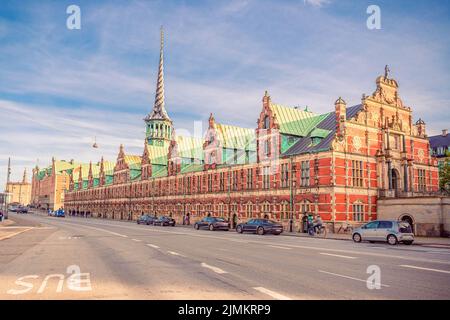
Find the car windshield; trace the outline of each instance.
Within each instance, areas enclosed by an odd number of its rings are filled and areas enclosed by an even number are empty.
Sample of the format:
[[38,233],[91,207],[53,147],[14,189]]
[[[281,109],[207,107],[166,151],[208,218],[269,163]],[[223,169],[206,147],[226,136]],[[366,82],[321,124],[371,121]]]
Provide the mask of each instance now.
[[405,222],[401,222],[400,224],[399,222],[399,231],[402,233],[412,233],[412,229],[409,223]]
[[222,218],[215,218],[213,219],[217,222],[224,222],[226,221]]

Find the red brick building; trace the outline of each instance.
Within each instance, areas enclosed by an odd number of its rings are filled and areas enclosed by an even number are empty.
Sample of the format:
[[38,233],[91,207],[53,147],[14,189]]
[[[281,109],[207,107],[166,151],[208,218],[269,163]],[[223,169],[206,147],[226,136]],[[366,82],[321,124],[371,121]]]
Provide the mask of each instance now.
[[338,98],[331,112],[320,114],[308,110],[274,104],[266,91],[263,97],[256,128],[245,128],[217,123],[212,114],[209,119],[209,127],[203,139],[176,135],[172,122],[165,108],[164,93],[163,50],[162,44],[154,110],[145,118],[146,134],[142,156],[127,155],[121,145],[114,168],[102,160],[96,174],[73,171],[65,198],[66,212],[88,212],[94,216],[117,219],[134,219],[143,213],[171,214],[179,221],[188,211],[194,220],[210,213],[215,215],[244,220],[253,217],[267,217],[287,223],[293,218],[296,229],[300,228],[307,213],[321,214],[322,219],[336,227],[343,222],[359,224],[377,218],[377,198],[408,197],[438,191],[438,171],[435,160],[431,155],[424,122],[420,119],[414,122],[411,108],[403,104],[398,91],[398,84],[387,72],[376,79],[376,87],[372,95],[362,97],[360,104],[348,107],[342,98]]

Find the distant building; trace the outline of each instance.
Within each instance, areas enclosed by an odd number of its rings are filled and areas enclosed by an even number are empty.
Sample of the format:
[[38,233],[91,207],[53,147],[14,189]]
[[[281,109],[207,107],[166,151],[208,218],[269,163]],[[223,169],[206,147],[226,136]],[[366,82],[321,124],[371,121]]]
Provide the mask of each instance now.
[[68,190],[70,175],[75,168],[80,165],[80,164],[73,161],[57,160],[54,157],[50,166],[41,169],[37,166],[33,170],[33,174],[31,186],[31,202],[35,207],[54,210],[64,206],[64,191]]
[[9,181],[7,182],[5,192],[10,194],[9,195],[8,203],[14,203],[24,205],[29,205],[31,202],[31,184],[27,180],[27,174],[25,168],[22,181],[18,182],[13,182]]

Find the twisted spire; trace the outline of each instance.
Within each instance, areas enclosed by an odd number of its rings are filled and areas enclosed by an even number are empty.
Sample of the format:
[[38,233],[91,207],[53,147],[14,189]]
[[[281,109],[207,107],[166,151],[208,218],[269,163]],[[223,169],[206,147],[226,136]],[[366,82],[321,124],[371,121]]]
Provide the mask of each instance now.
[[163,51],[164,47],[164,33],[163,28],[161,25],[160,46],[160,54],[158,75],[157,82],[154,107],[152,111],[144,120],[146,121],[154,119],[165,120],[171,121],[165,109],[165,105],[164,82],[164,55]]

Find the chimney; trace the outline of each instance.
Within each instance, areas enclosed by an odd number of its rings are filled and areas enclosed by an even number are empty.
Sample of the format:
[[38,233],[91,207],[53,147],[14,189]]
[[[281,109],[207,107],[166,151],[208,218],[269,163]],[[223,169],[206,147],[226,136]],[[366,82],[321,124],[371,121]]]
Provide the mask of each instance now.
[[346,119],[346,103],[340,96],[335,102],[335,107],[336,127],[336,133],[339,138],[343,137],[344,133],[344,126]]
[[442,136],[445,137],[448,135],[448,129],[443,129],[442,132]]

